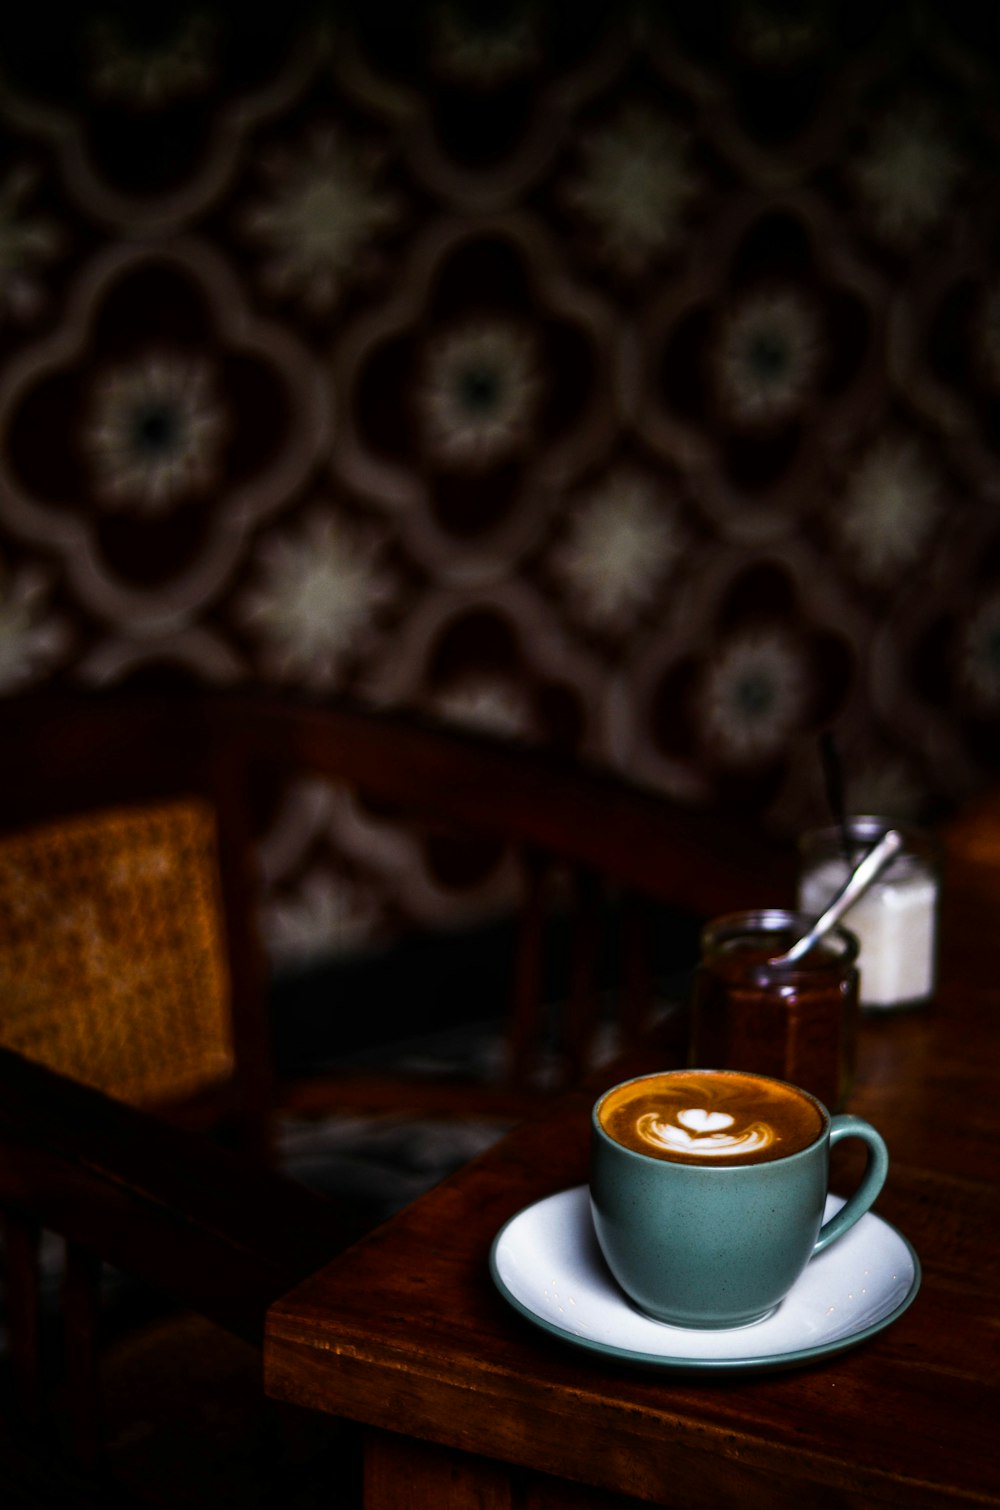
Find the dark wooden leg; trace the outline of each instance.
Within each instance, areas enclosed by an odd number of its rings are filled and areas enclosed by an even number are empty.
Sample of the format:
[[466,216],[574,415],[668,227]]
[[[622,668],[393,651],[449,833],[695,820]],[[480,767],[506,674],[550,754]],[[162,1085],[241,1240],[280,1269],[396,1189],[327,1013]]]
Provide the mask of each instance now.
[[622,1042],[625,1049],[632,1050],[639,1044],[650,1025],[654,995],[652,961],[652,922],[650,906],[644,898],[633,893],[624,897],[621,931],[622,985],[621,1010]]
[[98,1352],[100,1261],[87,1251],[67,1241],[64,1284],[64,1299],[66,1390],[70,1445],[74,1460],[85,1470],[94,1470],[101,1460],[101,1445]]
[[365,1433],[364,1510],[462,1510],[555,1510],[642,1510],[638,1500],[517,1468],[469,1453],[369,1428]]
[[579,868],[573,876],[575,891],[572,926],[569,992],[563,1029],[567,1060],[567,1084],[578,1084],[590,1067],[598,1010],[598,966],[601,948],[603,923],[599,880],[594,873]]
[[526,890],[518,912],[517,951],[508,1037],[507,1079],[512,1086],[523,1086],[529,1082],[539,1049],[539,1042],[545,924],[546,862],[543,856],[532,852],[524,856]]
[[38,1258],[40,1234],[37,1223],[8,1212],[4,1221],[9,1347],[16,1407],[23,1422],[33,1427],[39,1426],[42,1414],[42,1372]]
[[514,1502],[509,1470],[502,1464],[470,1454],[372,1429],[365,1433],[364,1510],[445,1510],[513,1510]]

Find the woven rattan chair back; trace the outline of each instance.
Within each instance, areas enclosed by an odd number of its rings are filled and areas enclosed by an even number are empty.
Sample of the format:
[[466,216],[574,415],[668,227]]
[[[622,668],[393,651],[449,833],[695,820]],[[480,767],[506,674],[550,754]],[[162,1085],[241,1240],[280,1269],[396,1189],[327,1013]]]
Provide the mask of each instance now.
[[234,1062],[214,815],[205,802],[190,800],[107,810],[40,826],[0,839],[0,1042],[49,1067],[135,1105],[153,1106],[182,1100],[232,1075]]
[[265,973],[255,927],[255,883],[243,788],[243,755],[197,698],[38,696],[0,704],[0,1043],[106,1094],[199,1127],[222,1126],[250,1153],[265,1154],[269,1147],[271,1099]]

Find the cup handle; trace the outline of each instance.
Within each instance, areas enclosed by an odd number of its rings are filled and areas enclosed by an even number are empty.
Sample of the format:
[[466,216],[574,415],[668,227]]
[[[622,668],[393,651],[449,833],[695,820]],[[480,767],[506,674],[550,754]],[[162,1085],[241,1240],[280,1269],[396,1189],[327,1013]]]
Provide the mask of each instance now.
[[844,1114],[832,1117],[829,1139],[830,1147],[847,1137],[857,1137],[867,1145],[868,1159],[864,1175],[857,1189],[842,1208],[822,1226],[813,1250],[813,1256],[819,1253],[849,1230],[871,1207],[882,1189],[888,1172],[888,1151],[882,1136],[868,1123],[855,1115]]

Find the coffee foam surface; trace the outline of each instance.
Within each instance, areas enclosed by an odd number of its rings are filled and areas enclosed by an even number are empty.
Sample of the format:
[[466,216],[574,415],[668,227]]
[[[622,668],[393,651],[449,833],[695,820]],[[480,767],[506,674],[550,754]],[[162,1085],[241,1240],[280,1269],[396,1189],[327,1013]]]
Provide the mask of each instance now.
[[628,1148],[660,1158],[687,1163],[728,1164],[763,1162],[782,1157],[812,1143],[823,1128],[822,1116],[813,1101],[792,1088],[756,1076],[733,1073],[690,1072],[647,1077],[610,1092],[601,1104],[599,1121],[611,1137]]

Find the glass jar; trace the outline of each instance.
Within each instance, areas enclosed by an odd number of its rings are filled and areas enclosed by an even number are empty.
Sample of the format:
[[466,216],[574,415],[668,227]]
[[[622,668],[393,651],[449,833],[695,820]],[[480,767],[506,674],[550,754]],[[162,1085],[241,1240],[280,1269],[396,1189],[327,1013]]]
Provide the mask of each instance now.
[[[879,816],[855,816],[848,821],[853,867],[891,826],[902,834],[905,848],[845,915],[844,923],[859,939],[860,999],[863,1010],[885,1011],[923,1005],[933,997],[936,983],[940,870],[936,846],[930,835]],[[818,916],[845,881],[849,870],[839,828],[814,829],[801,837],[798,906],[811,917]]]
[[689,1061],[693,1067],[737,1069],[774,1076],[797,1085],[817,1096],[832,1112],[844,1107],[853,1081],[858,1003],[857,942],[844,928],[836,927],[795,964],[775,964],[771,961],[805,933],[813,918],[781,908],[729,914],[707,924],[702,933],[700,962],[694,977]]

